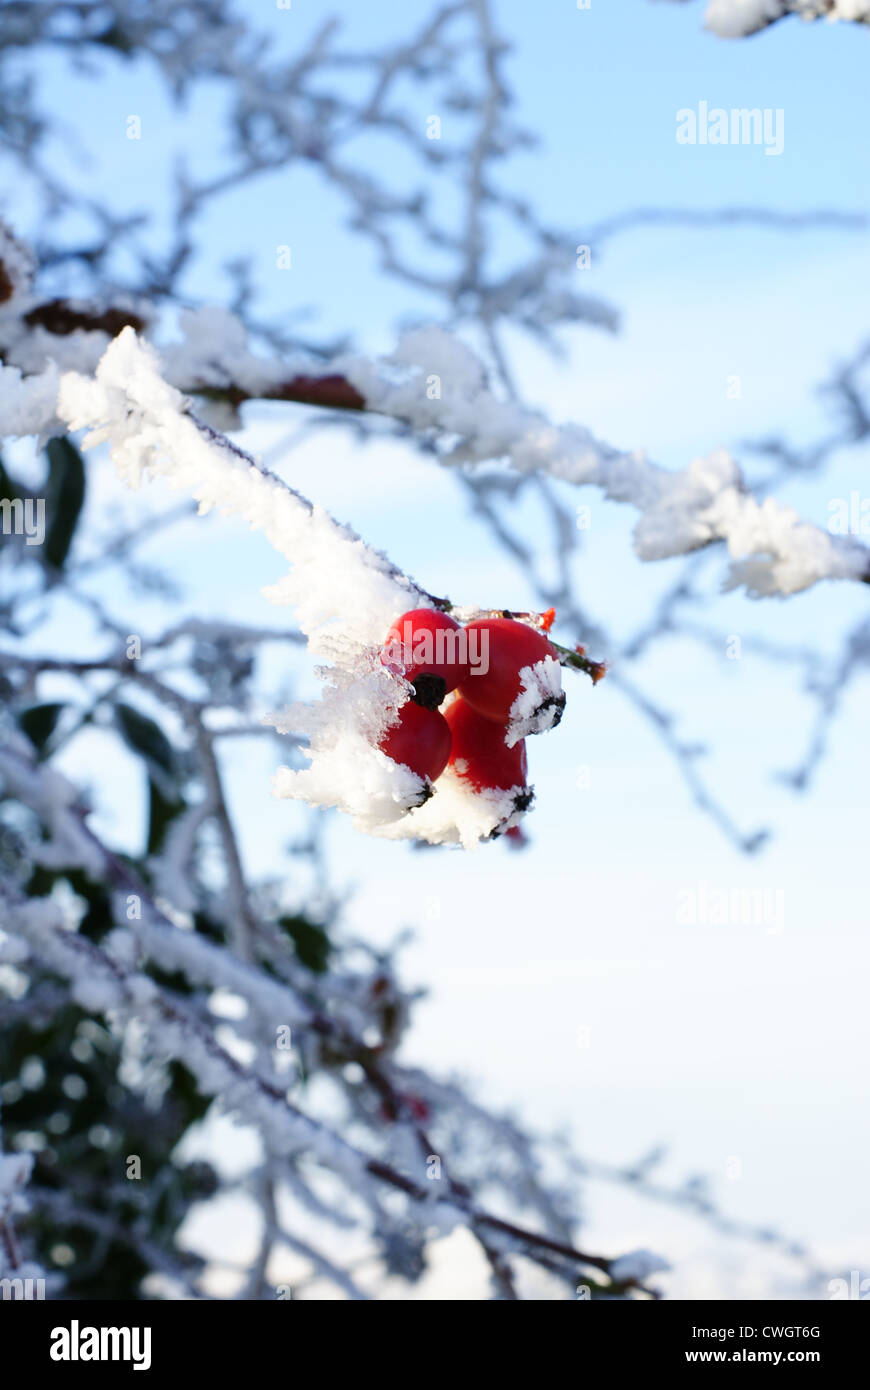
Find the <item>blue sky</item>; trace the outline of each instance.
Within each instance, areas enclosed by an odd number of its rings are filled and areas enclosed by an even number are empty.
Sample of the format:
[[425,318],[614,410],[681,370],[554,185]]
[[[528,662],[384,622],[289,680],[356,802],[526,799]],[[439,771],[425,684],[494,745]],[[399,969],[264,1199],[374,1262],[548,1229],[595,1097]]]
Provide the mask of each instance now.
[[[417,854],[402,846],[365,841],[335,818],[329,836],[338,874],[356,887],[347,922],[370,937],[387,938],[408,921],[419,928],[405,974],[431,985],[408,1050],[415,1059],[477,1077],[482,1094],[517,1108],[542,1128],[567,1124],[590,1155],[625,1162],[659,1140],[671,1146],[670,1174],[707,1171],[733,1214],[786,1227],[837,1264],[867,1269],[870,1211],[865,1188],[868,922],[866,872],[867,676],[853,685],[821,772],[807,797],[793,799],[771,774],[798,761],[814,711],[793,673],[747,654],[739,662],[672,640],[625,674],[679,715],[679,731],[711,743],[702,770],[744,831],[768,824],[776,835],[762,856],[742,858],[695,808],[659,741],[613,685],[574,684],[561,730],[529,748],[539,798],[524,856],[493,845],[473,856]],[[750,42],[724,42],[702,32],[700,7],[617,0],[581,11],[569,0],[495,5],[514,50],[508,66],[520,120],[541,134],[541,148],[505,166],[502,176],[572,237],[600,219],[637,206],[712,208],[747,204],[797,212],[825,206],[866,211],[867,36],[853,27],[782,23]],[[617,337],[582,328],[566,336],[567,358],[557,364],[517,337],[514,364],[526,396],[558,419],[578,419],[607,439],[681,468],[697,453],[772,431],[807,440],[827,424],[816,386],[866,335],[867,232],[749,228],[639,230],[609,242],[582,286],[615,301],[625,316]],[[220,300],[219,264],[246,250],[275,312],[313,306],[312,332],[352,330],[364,346],[389,347],[397,320],[432,308],[379,275],[373,253],[345,227],[342,202],[309,172],[276,175],[214,207],[202,226],[209,249],[191,289]],[[336,431],[279,460],[281,474],[356,528],[434,591],[522,608],[535,601],[527,583],[474,521],[454,480],[398,443],[380,443],[361,454]],[[99,104],[54,60],[53,97],[97,159],[79,173],[127,205],[165,206],[168,169],[180,149],[205,168],[219,147],[218,94],[207,91],[179,118],[146,71],[107,62]],[[193,612],[281,623],[258,591],[281,572],[264,541],[231,522],[191,522],[145,553],[184,573]],[[580,597],[624,637],[675,574],[674,564],[640,566],[630,551],[630,516],[586,493],[593,525],[577,570]],[[715,597],[706,616],[722,633],[810,642],[827,651],[866,610],[867,593],[828,584],[784,604]],[[589,1199],[590,1246],[653,1245],[684,1263],[672,1286],[683,1293],[705,1288],[705,1234],[619,1196]],[[263,744],[236,750],[233,767],[245,849],[254,868],[280,873],[296,810],[267,798],[274,752]],[[344,16],[349,34],[370,45],[403,35],[428,6],[295,0],[291,11],[242,5],[288,54],[327,10]],[[784,110],[785,151],[773,158],[757,147],[682,147],[675,141],[675,112],[700,102]],[[677,923],[677,895],[700,885],[784,893],[784,930]],[[830,499],[866,487],[864,458],[843,450],[828,475],[792,484],[782,496],[824,525]],[[136,769],[119,759],[107,779],[106,825],[136,835]],[[271,449],[294,423],[286,407],[261,407],[247,413],[246,447]],[[95,497],[116,496],[106,463],[95,463]],[[294,271],[275,272],[274,247],[292,243]],[[97,746],[82,745],[69,767],[87,774]],[[125,140],[124,119],[141,113],[143,141]],[[54,640],[81,643],[85,634],[67,623]],[[436,895],[441,916],[427,921],[420,902]],[[727,399],[725,379],[741,376],[741,400]],[[576,787],[579,767],[591,768],[591,789]],[[725,1177],[730,1157],[741,1158],[740,1180]],[[125,605],[132,624],[148,617]],[[71,146],[58,151],[70,173]]]

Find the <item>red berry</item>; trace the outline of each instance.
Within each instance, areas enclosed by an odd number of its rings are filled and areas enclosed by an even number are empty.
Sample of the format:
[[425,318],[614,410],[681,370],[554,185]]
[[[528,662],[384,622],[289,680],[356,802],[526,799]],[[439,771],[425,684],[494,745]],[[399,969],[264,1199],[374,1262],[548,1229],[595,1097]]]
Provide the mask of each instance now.
[[555,726],[560,720],[565,701],[558,669],[544,679],[542,667],[526,691],[520,673],[524,668],[537,667],[548,658],[557,658],[556,650],[542,633],[520,622],[507,618],[486,618],[467,625],[469,650],[479,655],[479,663],[471,665],[469,675],[459,686],[460,695],[482,716],[505,723],[510,721],[512,707],[522,692],[525,696],[521,710],[515,712],[514,721],[523,734],[538,732]]
[[414,686],[416,702],[434,710],[449,692],[468,676],[470,670],[464,629],[446,613],[421,607],[405,613],[391,626],[385,641],[384,660],[397,667]]
[[387,730],[377,746],[395,762],[406,766],[421,778],[434,781],[440,776],[447,764],[451,747],[450,729],[443,715],[436,710],[427,709],[409,700],[399,711],[398,721]]
[[513,825],[505,832],[505,836],[510,848],[514,850],[524,850],[530,842],[520,825]]
[[413,1117],[419,1121],[426,1122],[431,1116],[431,1111],[427,1102],[421,1098],[415,1095],[405,1095],[404,1101]]
[[491,789],[525,791],[527,779],[527,763],[525,743],[521,738],[510,749],[505,742],[506,726],[483,716],[461,697],[454,700],[445,710],[445,718],[450,730],[452,741],[449,765],[457,775],[471,784],[476,791]]

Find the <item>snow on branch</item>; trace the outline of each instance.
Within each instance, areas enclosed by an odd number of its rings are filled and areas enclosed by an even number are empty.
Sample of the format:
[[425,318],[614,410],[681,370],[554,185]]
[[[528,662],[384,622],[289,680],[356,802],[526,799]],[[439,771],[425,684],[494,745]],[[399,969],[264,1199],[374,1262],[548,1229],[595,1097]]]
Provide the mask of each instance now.
[[[350,356],[331,363],[318,390],[316,370],[303,374],[252,355],[234,333],[230,340],[232,352],[214,348],[215,334],[207,335],[212,346],[209,362],[188,345],[166,353],[167,366],[175,383],[232,401],[262,397],[363,409],[395,418],[418,433],[441,440],[440,461],[448,465],[472,465],[500,459],[522,473],[540,472],[576,485],[600,487],[607,499],[631,505],[641,514],[635,530],[635,548],[641,560],[660,560],[724,541],[732,558],[726,588],[745,587],[751,597],[788,596],[825,579],[866,580],[870,572],[870,554],[857,540],[832,535],[771,498],[759,501],[752,495],[734,458],[721,448],[675,472],[652,463],[642,451],[624,451],[600,440],[582,424],[553,425],[540,413],[496,395],[488,385],[483,364],[464,343],[437,327],[406,334],[393,355],[378,360]],[[190,315],[186,327],[194,346],[203,334],[199,315]],[[238,382],[225,386],[234,361],[242,363]]]
[[30,1205],[24,1191],[32,1173],[33,1159],[30,1153],[5,1154],[3,1150],[2,1133],[0,1129],[0,1279],[29,1279],[41,1277],[42,1270],[33,1265],[23,1263],[14,1225],[14,1217],[26,1214]]
[[219,394],[234,361],[242,363],[240,387],[229,399],[235,403],[260,396],[367,410],[394,418],[423,436],[435,435],[442,445],[438,456],[444,465],[474,465],[500,459],[521,473],[543,473],[575,485],[600,487],[607,499],[629,505],[641,513],[634,533],[637,556],[646,562],[686,554],[719,541],[727,545],[731,561],[725,588],[744,587],[751,597],[788,596],[825,579],[866,580],[870,573],[870,553],[857,539],[834,536],[771,498],[759,501],[750,493],[737,463],[724,448],[693,461],[684,471],[670,471],[650,461],[642,450],[625,451],[601,440],[581,424],[553,425],[542,413],[496,395],[488,384],[483,363],[463,342],[436,326],[406,334],[393,354],[381,359],[348,356],[329,365],[319,388],[317,370],[280,372],[274,361],[255,357],[234,334],[229,340],[232,351],[215,349],[216,334],[207,334],[213,350],[209,365],[189,347],[201,339],[200,315],[188,316],[188,344],[167,355],[167,365],[176,384]]
[[46,838],[33,848],[34,859],[45,868],[60,867],[71,864],[81,868],[88,874],[99,876],[103,867],[102,858],[76,812],[76,806],[82,809],[77,790],[63,775],[52,768],[36,766],[28,757],[29,745],[24,736],[9,728],[4,728],[4,746],[0,747],[0,778],[9,792],[35,812],[45,826]]
[[748,36],[759,31],[787,15],[794,15],[806,21],[821,19],[836,21],[870,22],[870,0],[710,0],[705,15],[706,26],[719,36],[727,38]]
[[252,1123],[268,1138],[276,1151],[285,1155],[303,1151],[366,1188],[366,1158],[338,1136],[294,1107],[281,1087],[235,1059],[215,1038],[212,1029],[178,999],[167,996],[150,977],[130,967],[120,949],[113,955],[77,933],[65,929],[61,908],[50,899],[15,900],[4,888],[4,931],[24,939],[32,956],[44,966],[69,981],[73,997],[83,1008],[146,1028],[156,1053],[179,1060],[192,1072],[204,1094],[220,1098],[225,1109]]
[[[437,326],[410,332],[388,358],[341,357],[328,364],[263,356],[250,350],[245,324],[222,308],[191,310],[180,316],[182,339],[149,356],[134,334],[148,319],[127,309],[91,310],[87,328],[49,332],[44,312],[36,323],[29,293],[32,260],[27,249],[0,224],[0,268],[9,261],[10,304],[0,304],[1,434],[49,434],[56,425],[57,368],[75,367],[63,390],[65,422],[93,426],[95,415],[109,421],[130,394],[131,420],[106,432],[123,475],[134,486],[152,453],[165,461],[153,466],[208,507],[238,512],[265,531],[273,546],[297,566],[296,579],[282,583],[274,599],[298,605],[302,629],[308,633],[339,617],[344,634],[369,643],[382,634],[384,612],[400,613],[399,591],[412,598],[415,586],[350,532],[252,464],[238,448],[194,418],[178,392],[196,394],[233,412],[244,400],[271,399],[383,414],[439,444],[438,456],[445,465],[474,465],[500,459],[521,473],[544,473],[575,485],[599,487],[607,499],[631,505],[639,512],[634,545],[641,560],[660,560],[723,541],[732,559],[725,588],[744,587],[751,597],[788,596],[825,579],[870,579],[870,553],[855,538],[835,536],[770,498],[760,501],[752,495],[734,458],[721,448],[675,472],[654,464],[642,450],[627,451],[602,441],[582,424],[553,425],[543,414],[492,392],[483,363],[462,341]],[[321,564],[317,586],[305,579],[313,553],[324,562],[329,545],[336,564]],[[165,462],[182,438],[188,441],[184,464]],[[155,440],[135,425],[147,411]],[[89,387],[80,379],[97,368],[97,384]],[[110,349],[111,331],[126,324]],[[347,563],[352,545],[359,547],[355,562]]]
[[[200,935],[171,921],[145,883],[126,862],[111,851],[86,824],[87,807],[73,799],[69,782],[50,767],[34,758],[30,741],[12,728],[6,728],[0,754],[0,789],[13,794],[39,818],[45,836],[31,851],[41,865],[82,869],[92,880],[108,883],[116,891],[111,904],[116,928],[113,943],[120,950],[125,939],[135,938],[135,951],[171,974],[181,972],[192,985],[214,991],[223,989],[244,997],[252,1013],[269,1034],[279,1025],[314,1027],[319,1020],[314,1007],[285,979],[279,981]],[[331,1023],[338,1029],[341,1015],[334,1008]],[[126,913],[128,901],[135,901],[135,915]],[[8,947],[4,945],[4,959],[12,960]]]
[[708,0],[705,16],[705,26],[719,36],[725,38],[746,37],[756,33],[787,16],[794,15],[806,21],[822,19],[830,21],[846,21],[870,23],[870,0]]
[[[598,486],[608,499],[633,505],[641,514],[635,530],[635,547],[641,560],[656,560],[690,552],[720,540],[726,543],[732,560],[727,588],[745,587],[752,597],[793,594],[825,578],[864,580],[870,573],[870,554],[857,542],[837,537],[800,519],[795,511],[770,499],[760,502],[748,491],[736,461],[723,449],[694,461],[682,472],[671,472],[649,461],[642,451],[624,452],[600,441],[581,425],[552,426],[541,413],[495,396],[486,383],[483,366],[466,347],[436,328],[408,334],[393,357],[382,364],[355,363],[346,368],[349,379],[365,396],[367,407],[406,420],[420,430],[435,429],[456,439],[441,457],[449,465],[502,459],[521,472],[542,472],[573,484]],[[426,386],[435,376],[440,392],[433,400]]]

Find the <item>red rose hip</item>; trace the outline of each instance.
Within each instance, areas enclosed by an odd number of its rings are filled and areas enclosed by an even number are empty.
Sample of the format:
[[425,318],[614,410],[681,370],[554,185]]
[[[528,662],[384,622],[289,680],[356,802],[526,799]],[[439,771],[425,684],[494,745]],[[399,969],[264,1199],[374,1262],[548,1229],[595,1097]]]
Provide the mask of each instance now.
[[379,748],[395,762],[406,766],[420,777],[433,782],[440,776],[447,764],[451,748],[451,733],[445,717],[436,710],[426,709],[410,700],[399,709],[398,721],[389,728],[378,743]]
[[[492,790],[516,790],[515,809],[526,809],[531,800],[531,793],[527,788],[527,760],[524,740],[518,740],[511,748],[505,743],[506,727],[480,714],[460,696],[449,705],[444,714],[452,739],[449,765],[454,772],[477,791]],[[518,799],[524,799],[525,805],[516,805]]]
[[477,664],[471,663],[469,674],[458,686],[463,699],[483,717],[511,725],[511,736],[518,738],[554,727],[560,722],[565,702],[556,650],[542,633],[523,623],[507,618],[485,618],[468,624],[466,629],[469,651],[478,654]]
[[405,612],[388,630],[382,658],[401,671],[414,688],[414,701],[429,709],[436,709],[446,695],[467,678],[469,671],[465,633],[460,624],[447,614],[433,609],[421,608]]

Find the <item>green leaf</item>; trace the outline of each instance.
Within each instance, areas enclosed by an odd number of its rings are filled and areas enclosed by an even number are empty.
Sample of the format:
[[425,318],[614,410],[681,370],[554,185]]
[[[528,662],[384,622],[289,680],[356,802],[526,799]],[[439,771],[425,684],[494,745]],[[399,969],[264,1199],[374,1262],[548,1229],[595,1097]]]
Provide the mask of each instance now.
[[162,847],[170,824],[185,808],[186,804],[178,789],[178,770],[175,752],[166,736],[156,722],[129,705],[118,703],[115,707],[115,717],[122,737],[129,748],[144,759],[148,770],[148,820],[147,853],[156,854]]
[[118,703],[115,707],[116,720],[122,737],[131,750],[143,757],[158,774],[174,782],[176,774],[176,763],[173,749],[161,728],[151,719],[129,705]]
[[101,940],[114,926],[109,888],[105,884],[93,882],[84,872],[78,869],[71,869],[66,872],[65,877],[75,893],[87,903],[87,908],[80,921],[78,929],[79,933],[95,941]]
[[127,56],[133,52],[134,46],[133,42],[130,38],[118,25],[114,23],[100,33],[94,36],[93,42],[101,44]]
[[49,462],[49,470],[46,488],[48,519],[43,550],[43,556],[47,565],[56,570],[61,570],[66,560],[80,515],[85,497],[85,469],[79,452],[67,438],[54,438],[47,443],[46,452]]
[[36,749],[42,752],[55,729],[60,715],[65,706],[61,703],[47,703],[33,706],[21,712],[18,717],[19,725]]
[[297,957],[309,969],[315,973],[324,973],[327,969],[332,948],[328,937],[323,928],[300,916],[281,916],[279,923],[292,939]]
[[185,801],[178,796],[171,797],[164,795],[164,790],[155,781],[153,777],[149,777],[149,815],[147,849],[148,854],[158,853],[163,845],[167,831],[171,823],[185,808]]

